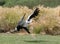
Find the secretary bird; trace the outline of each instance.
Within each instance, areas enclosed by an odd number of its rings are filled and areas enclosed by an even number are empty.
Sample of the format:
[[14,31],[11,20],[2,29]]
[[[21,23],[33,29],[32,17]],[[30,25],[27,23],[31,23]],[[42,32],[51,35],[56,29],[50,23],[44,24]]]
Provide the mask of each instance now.
[[34,17],[38,16],[39,10],[39,8],[37,8],[32,12],[34,13],[30,14],[26,20],[24,20],[25,14],[18,23],[16,27],[15,26],[15,31],[20,31],[22,28],[25,29],[28,34],[30,34],[30,32],[28,28],[27,29],[29,23],[30,24],[32,22],[32,18],[36,18]]

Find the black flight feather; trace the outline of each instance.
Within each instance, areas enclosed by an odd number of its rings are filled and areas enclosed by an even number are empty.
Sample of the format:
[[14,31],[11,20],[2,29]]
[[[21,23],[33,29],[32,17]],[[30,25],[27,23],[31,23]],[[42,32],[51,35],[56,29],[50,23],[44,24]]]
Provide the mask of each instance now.
[[29,17],[28,21],[30,21],[30,19],[31,19],[38,15],[39,11],[39,8],[36,8],[32,15]]

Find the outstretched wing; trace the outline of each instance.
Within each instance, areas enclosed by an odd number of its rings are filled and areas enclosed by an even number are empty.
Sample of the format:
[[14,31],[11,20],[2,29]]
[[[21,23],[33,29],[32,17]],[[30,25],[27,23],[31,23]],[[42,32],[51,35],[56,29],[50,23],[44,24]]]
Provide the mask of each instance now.
[[30,21],[30,19],[31,19],[38,15],[39,11],[39,8],[36,8],[32,14],[28,17],[28,21]]
[[31,19],[38,15],[39,11],[39,8],[36,8],[33,13],[29,16],[28,15],[28,19],[25,21],[30,22],[31,20]]
[[23,24],[24,20],[25,14],[24,15],[18,23],[18,25],[19,25]]

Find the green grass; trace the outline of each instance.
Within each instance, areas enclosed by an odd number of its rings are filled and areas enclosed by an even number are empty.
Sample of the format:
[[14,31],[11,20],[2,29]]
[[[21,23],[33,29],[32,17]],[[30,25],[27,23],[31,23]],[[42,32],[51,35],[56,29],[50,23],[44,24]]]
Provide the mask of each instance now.
[[51,7],[55,7],[59,5],[60,5],[60,0],[0,0],[0,5],[3,6],[11,7],[17,5],[28,6],[30,8],[31,8],[38,5],[42,5]]
[[35,38],[34,38],[30,35],[24,35],[12,34],[0,34],[0,44],[60,44],[60,36],[56,36],[46,35],[35,35]]
[[55,7],[59,5],[60,5],[60,0],[6,0],[6,3],[3,5],[6,6],[11,7],[17,5],[28,6],[30,8],[31,8],[38,5],[42,5],[51,7]]

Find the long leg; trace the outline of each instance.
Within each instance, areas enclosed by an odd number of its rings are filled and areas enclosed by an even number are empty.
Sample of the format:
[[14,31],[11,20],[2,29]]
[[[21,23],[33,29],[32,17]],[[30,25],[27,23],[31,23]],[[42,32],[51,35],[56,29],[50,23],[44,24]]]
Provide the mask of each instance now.
[[30,35],[29,29],[26,28],[28,27],[22,27],[27,31]]

